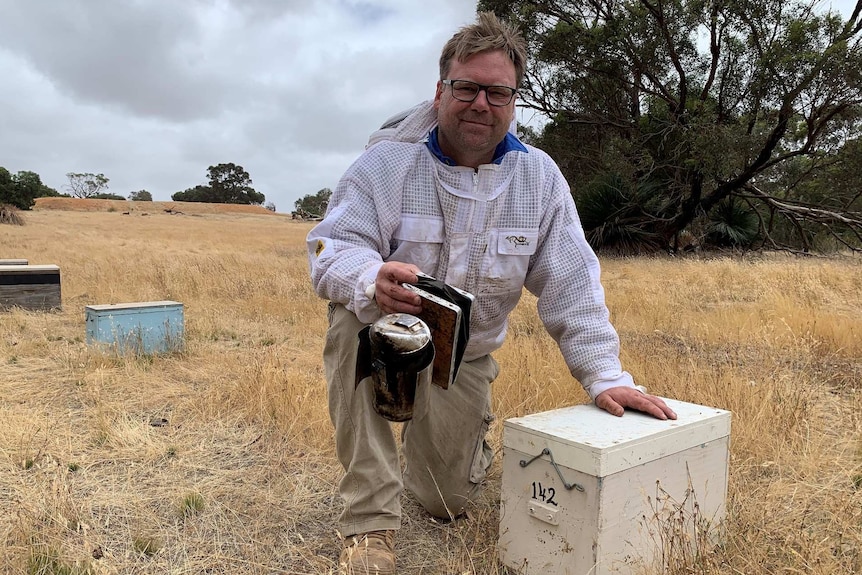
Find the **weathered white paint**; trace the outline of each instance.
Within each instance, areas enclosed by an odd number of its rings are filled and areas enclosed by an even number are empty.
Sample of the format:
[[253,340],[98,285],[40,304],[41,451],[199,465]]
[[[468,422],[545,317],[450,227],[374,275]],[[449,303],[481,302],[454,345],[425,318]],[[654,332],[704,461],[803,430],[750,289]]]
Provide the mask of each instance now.
[[[660,556],[660,532],[669,528],[668,516],[682,505],[689,521],[685,529],[693,532],[693,503],[697,503],[699,517],[707,524],[710,538],[717,536],[725,513],[731,412],[678,401],[666,400],[679,417],[676,421],[664,421],[631,411],[619,419],[591,405],[575,406],[507,420],[504,425],[504,446],[499,549],[502,563],[524,574],[563,575],[618,575],[639,573],[653,565]],[[547,449],[551,451],[525,466],[521,465]],[[582,487],[567,489],[562,481]],[[551,456],[561,472],[553,468]],[[537,490],[540,484],[545,496]]]

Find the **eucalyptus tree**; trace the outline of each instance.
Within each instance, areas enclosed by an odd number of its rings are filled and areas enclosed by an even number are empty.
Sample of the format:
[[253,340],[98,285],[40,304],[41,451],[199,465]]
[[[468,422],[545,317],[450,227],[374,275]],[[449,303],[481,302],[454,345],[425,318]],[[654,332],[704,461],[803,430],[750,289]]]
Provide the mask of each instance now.
[[332,192],[330,188],[324,188],[319,190],[314,194],[309,194],[295,201],[295,213],[305,218],[317,218],[321,217],[325,214]]
[[147,201],[152,202],[153,200],[152,195],[149,191],[141,189],[143,190],[133,191],[129,194],[128,199],[132,201]]
[[71,172],[66,174],[69,182],[66,187],[70,192],[73,197],[82,198],[89,198],[101,193],[108,188],[109,179],[104,174],[84,173],[77,173]]
[[35,203],[35,198],[60,195],[57,191],[43,184],[39,175],[31,171],[20,171],[13,175],[5,167],[0,166],[0,205],[7,204],[23,210],[29,210]]
[[252,181],[250,175],[242,166],[231,163],[221,163],[214,166],[208,166],[209,187],[212,191],[214,198],[213,202],[222,203],[257,205],[264,204],[265,195],[256,191],[252,186]]
[[831,237],[833,245],[862,248],[862,201],[855,185],[833,186],[841,176],[841,160],[858,145],[862,115],[862,62],[860,0],[849,19],[821,10],[819,1],[781,0],[575,0],[563,1],[481,0],[478,5],[518,25],[530,44],[531,60],[520,92],[520,104],[548,118],[535,141],[555,157],[572,184],[588,236],[596,247],[632,251],[672,247],[682,233],[736,245],[751,245],[756,241],[780,248],[810,250],[816,238]]
[[173,193],[170,199],[177,201],[238,204],[245,205],[262,205],[265,200],[265,195],[255,190],[252,186],[252,180],[249,174],[242,166],[231,163],[221,163],[207,168],[209,185],[197,185],[180,192]]

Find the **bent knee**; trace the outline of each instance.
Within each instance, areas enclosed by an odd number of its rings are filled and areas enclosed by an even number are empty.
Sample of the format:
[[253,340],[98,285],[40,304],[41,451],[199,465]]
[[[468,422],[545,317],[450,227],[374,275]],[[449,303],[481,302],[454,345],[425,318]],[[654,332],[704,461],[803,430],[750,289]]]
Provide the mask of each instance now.
[[411,489],[411,491],[423,508],[432,516],[443,519],[453,519],[462,514],[468,503],[476,498],[481,492],[482,484],[464,483],[459,489],[448,491],[441,489]]

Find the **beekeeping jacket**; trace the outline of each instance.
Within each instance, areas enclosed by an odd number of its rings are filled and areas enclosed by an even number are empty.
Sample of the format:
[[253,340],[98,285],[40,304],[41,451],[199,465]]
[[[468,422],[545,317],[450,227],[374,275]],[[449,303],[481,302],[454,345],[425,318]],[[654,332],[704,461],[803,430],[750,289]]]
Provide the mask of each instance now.
[[610,387],[634,385],[631,376],[620,368],[618,335],[610,323],[600,279],[599,262],[585,238],[568,185],[554,161],[543,151],[522,143],[510,132],[497,148],[494,161],[475,169],[456,165],[440,151],[436,136],[436,114],[430,102],[424,102],[405,114],[393,118],[371,137],[367,149],[348,169],[334,190],[324,219],[308,233],[307,244],[312,282],[318,296],[344,305],[364,323],[374,322],[381,314],[369,289],[384,261],[412,262],[423,272],[475,294],[470,321],[470,340],[464,356],[466,362],[499,349],[504,340],[510,315],[525,288],[537,297],[538,314],[548,333],[556,340],[570,371],[593,398]]

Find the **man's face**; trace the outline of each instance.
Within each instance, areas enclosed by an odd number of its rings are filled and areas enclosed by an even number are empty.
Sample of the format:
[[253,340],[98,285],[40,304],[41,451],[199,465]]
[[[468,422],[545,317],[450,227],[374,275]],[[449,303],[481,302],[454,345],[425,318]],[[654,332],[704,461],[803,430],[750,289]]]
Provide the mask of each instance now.
[[[434,104],[438,113],[439,141],[441,151],[461,165],[473,167],[492,161],[495,148],[503,139],[514,116],[514,99],[507,105],[501,107],[489,105],[486,91],[480,91],[472,102],[459,101],[453,97],[451,88],[438,81]],[[515,87],[515,66],[503,50],[475,54],[462,63],[456,60],[451,63],[447,80],[468,80],[479,84]]]

